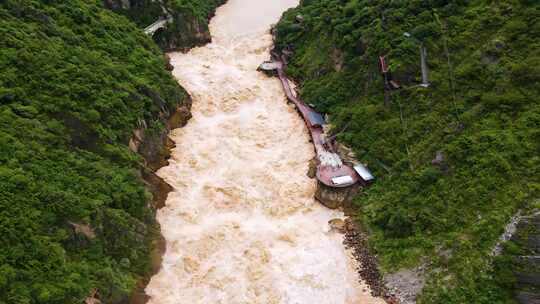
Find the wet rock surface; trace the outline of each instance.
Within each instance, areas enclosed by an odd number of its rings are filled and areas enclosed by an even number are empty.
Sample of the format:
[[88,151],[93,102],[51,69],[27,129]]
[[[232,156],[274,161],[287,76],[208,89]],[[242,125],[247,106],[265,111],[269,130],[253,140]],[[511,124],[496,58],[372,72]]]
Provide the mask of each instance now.
[[308,168],[307,176],[310,178],[315,178],[316,176],[317,167],[317,163],[316,158],[314,158],[310,160]]
[[[168,196],[173,189],[170,185],[155,173],[160,168],[167,165],[170,157],[170,152],[175,146],[174,142],[169,138],[169,132],[173,129],[179,128],[185,126],[191,117],[191,97],[188,95],[185,99],[179,102],[175,109],[160,113],[160,118],[164,123],[166,127],[159,132],[147,132],[142,123],[140,128],[133,131],[133,135],[129,142],[129,146],[132,151],[140,154],[145,161],[140,173],[145,183],[148,190],[152,195],[152,199],[148,206],[153,210],[158,210],[163,207]],[[150,241],[150,246],[151,271],[143,278],[138,282],[137,287],[132,293],[129,298],[125,297],[117,301],[117,303],[128,304],[143,304],[147,302],[149,298],[144,291],[151,277],[159,271],[162,261],[162,256],[165,251],[165,241],[163,237],[159,232],[159,227],[152,227],[152,237]]]
[[335,218],[337,219],[333,219],[328,222],[330,228],[340,233],[345,233],[346,231],[346,224],[344,220],[339,218]]
[[370,252],[367,240],[367,236],[355,222],[350,218],[345,219],[345,233],[344,244],[348,249],[352,250],[352,255],[359,262],[358,273],[361,279],[369,286],[372,296],[383,298],[387,303],[392,304],[400,303],[399,298],[393,294],[389,292],[385,284],[383,277],[378,268],[378,263],[376,257]]

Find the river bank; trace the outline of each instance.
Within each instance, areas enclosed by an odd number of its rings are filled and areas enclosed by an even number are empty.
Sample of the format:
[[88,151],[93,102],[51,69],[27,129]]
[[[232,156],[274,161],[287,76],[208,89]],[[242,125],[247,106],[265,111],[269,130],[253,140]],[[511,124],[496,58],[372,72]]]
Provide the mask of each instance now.
[[[145,128],[134,129],[132,138],[130,139],[129,146],[132,151],[141,155],[145,161],[144,167],[141,170],[141,175],[149,192],[152,194],[152,199],[150,208],[156,212],[165,206],[166,200],[170,192],[175,189],[156,174],[156,171],[167,165],[171,150],[175,147],[175,143],[168,137],[171,130],[183,127],[186,125],[191,117],[191,106],[192,102],[191,98],[188,94],[185,99],[169,114],[162,113],[163,120],[165,127],[158,133],[145,135]],[[160,232],[160,227],[158,226],[152,229],[150,240],[150,266],[151,270],[138,282],[136,287],[131,294],[129,300],[123,301],[132,304],[143,304],[148,302],[149,298],[144,291],[152,276],[158,273],[162,262],[162,257],[165,251],[165,241]],[[167,65],[171,64],[167,61]]]
[[[317,172],[326,169],[328,173],[340,176],[348,173],[343,167],[354,166],[360,163],[353,151],[325,133],[325,129],[331,129],[327,126],[313,125],[312,116],[319,115],[309,106],[302,101],[298,91],[291,87],[286,71],[288,56],[280,51],[273,49],[272,54],[272,60],[261,64],[258,69],[270,76],[277,76],[280,80],[287,99],[294,105],[298,113],[304,120],[309,131],[317,156],[310,161],[307,176],[311,178],[317,178],[317,188],[315,194],[315,198],[318,202],[331,209],[339,209],[348,217],[344,219],[333,219],[328,222],[331,228],[344,234],[344,244],[355,260],[360,282],[365,283],[371,291],[371,296],[383,298],[389,304],[406,303],[398,293],[398,288],[389,292],[387,285],[387,281],[383,279],[376,256],[372,253],[369,247],[367,233],[361,229],[359,224],[355,223],[354,215],[357,210],[352,200],[373,183],[373,177],[366,167],[354,177],[356,181],[348,185],[337,187],[328,181],[323,183],[320,179],[322,175]],[[319,164],[321,155],[325,156],[331,153],[335,153],[334,159],[338,159],[342,166],[321,168]],[[275,28],[272,29],[273,41],[277,39]],[[349,167],[349,172],[357,174]]]
[[[537,208],[539,166],[535,165],[540,147],[531,119],[538,113],[538,86],[532,85],[539,58],[535,39],[539,33],[538,5],[532,2],[498,3],[471,2],[397,3],[390,5],[384,1],[302,1],[300,6],[287,12],[276,27],[276,47],[290,54],[287,73],[296,80],[303,99],[318,111],[328,113],[336,130],[343,130],[337,138],[350,147],[379,179],[368,191],[356,200],[358,209],[355,216],[369,234],[369,244],[378,257],[387,278],[406,295],[406,299],[426,303],[509,303],[524,290],[519,275],[522,265],[513,263],[514,257],[498,258],[491,254],[507,224],[518,210]],[[510,242],[507,246],[511,255],[535,255],[527,249],[521,252]]]

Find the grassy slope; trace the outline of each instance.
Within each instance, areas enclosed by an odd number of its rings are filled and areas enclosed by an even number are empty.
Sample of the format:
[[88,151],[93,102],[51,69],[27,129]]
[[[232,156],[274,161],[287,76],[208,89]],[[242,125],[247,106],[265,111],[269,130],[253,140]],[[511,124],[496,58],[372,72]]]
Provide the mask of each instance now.
[[[165,63],[157,46],[127,19],[102,8],[102,1],[73,0],[65,3],[61,1],[7,0],[0,3],[0,237],[0,303],[81,303],[93,287],[97,287],[106,303],[111,303],[127,295],[137,280],[148,268],[148,238],[153,228],[153,213],[148,207],[149,196],[138,173],[143,159],[128,150],[127,142],[138,122],[144,120],[152,131],[162,128],[158,115],[164,109],[172,109],[187,96],[164,68]],[[70,222],[91,225],[97,235],[93,240],[75,232]]]
[[[302,96],[320,110],[330,113],[337,130],[349,126],[338,138],[353,147],[362,161],[366,162],[379,178],[376,184],[357,200],[360,218],[371,233],[371,244],[386,272],[429,262],[433,271],[420,303],[497,303],[510,301],[509,286],[506,264],[497,261],[493,264],[488,255],[511,215],[521,208],[532,208],[540,187],[540,106],[538,101],[540,74],[540,12],[536,1],[428,1],[304,0],[299,7],[286,13],[278,26],[278,47],[292,46],[294,50],[288,72],[301,83]],[[377,56],[389,55],[391,70],[407,89],[392,94],[390,106],[384,106],[383,85],[377,66]],[[418,43],[404,36],[405,31],[424,42],[428,50],[432,87],[428,89],[414,87],[420,79]],[[430,164],[437,151],[443,151],[448,169],[442,170]],[[303,16],[304,22],[295,21],[298,14]],[[336,68],[342,61],[343,69]]]

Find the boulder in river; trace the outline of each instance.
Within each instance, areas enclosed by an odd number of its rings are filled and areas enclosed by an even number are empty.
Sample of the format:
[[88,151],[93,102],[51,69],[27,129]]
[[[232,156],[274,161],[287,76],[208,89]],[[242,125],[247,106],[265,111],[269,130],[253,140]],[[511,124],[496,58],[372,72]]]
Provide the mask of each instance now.
[[328,223],[331,229],[340,233],[345,233],[346,229],[346,225],[345,221],[339,218],[333,218],[335,219],[331,219]]
[[317,162],[316,158],[314,158],[310,160],[308,169],[307,176],[310,178],[314,178],[316,177],[317,167]]

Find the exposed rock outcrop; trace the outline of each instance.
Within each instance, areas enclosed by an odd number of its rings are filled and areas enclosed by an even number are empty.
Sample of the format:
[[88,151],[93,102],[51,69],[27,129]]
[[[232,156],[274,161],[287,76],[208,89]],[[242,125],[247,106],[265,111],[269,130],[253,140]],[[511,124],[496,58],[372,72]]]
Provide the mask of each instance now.
[[149,130],[143,127],[134,130],[133,135],[129,142],[129,146],[132,151],[140,154],[144,159],[148,168],[154,171],[162,167],[167,164],[167,160],[170,155],[169,151],[175,144],[167,137],[170,130],[184,126],[191,117],[190,109],[191,107],[191,99],[187,98],[181,105],[177,106],[175,110],[169,115],[162,113],[165,123],[165,129],[158,131]]
[[97,289],[93,289],[90,295],[90,296],[85,299],[84,303],[87,304],[101,304],[102,302],[96,297],[98,292]]
[[167,29],[160,30],[154,35],[154,39],[162,49],[169,51],[175,50],[186,51],[195,46],[200,46],[205,44],[211,42],[211,37],[208,26],[206,22],[202,22],[194,16],[192,16],[184,12],[177,12],[173,14],[173,23],[169,25]]
[[334,230],[340,233],[345,233],[347,225],[346,225],[345,221],[339,218],[337,218],[330,220],[328,223],[331,230]]
[[[161,178],[154,173],[159,169],[167,164],[167,161],[170,156],[170,151],[174,146],[174,142],[167,136],[170,130],[185,126],[191,117],[191,99],[189,95],[172,111],[167,111],[163,112],[159,115],[164,122],[165,128],[158,132],[151,131],[143,127],[135,129],[129,143],[130,149],[135,152],[139,153],[144,159],[145,163],[141,170],[141,175],[145,182],[147,188],[152,194],[151,209],[156,210],[162,208],[165,204],[168,194],[174,189]],[[144,289],[152,275],[158,272],[162,259],[162,255],[165,249],[165,242],[163,238],[160,234],[156,233],[151,241],[151,263],[152,271],[138,284],[138,288],[132,292],[131,299],[124,299],[119,303],[144,304],[148,299],[147,295],[144,293]]]
[[73,228],[75,233],[78,234],[85,236],[88,239],[94,239],[96,236],[94,229],[89,225],[88,224],[80,223],[69,222],[69,223]]
[[156,43],[163,49],[167,51],[186,51],[193,47],[203,45],[211,41],[211,37],[208,25],[209,21],[214,15],[213,11],[209,12],[206,18],[200,16],[206,6],[217,7],[223,4],[227,0],[203,0],[209,3],[201,3],[199,8],[189,8],[181,7],[166,1],[132,0],[104,0],[104,5],[108,8],[123,14],[144,28],[159,19],[168,19],[172,17],[167,26],[159,29],[153,33],[153,37]]
[[317,165],[317,161],[315,157],[309,161],[307,176],[310,178],[314,178],[316,177]]
[[515,287],[515,296],[517,301],[523,304],[540,303],[540,213],[537,212],[531,215],[520,217],[515,233],[511,236],[511,241],[520,247],[520,255],[513,256],[513,270],[516,282]]
[[412,304],[416,303],[416,298],[421,292],[425,284],[425,279],[424,266],[411,269],[403,269],[394,273],[385,275],[384,280],[390,294],[397,298],[401,304]]

